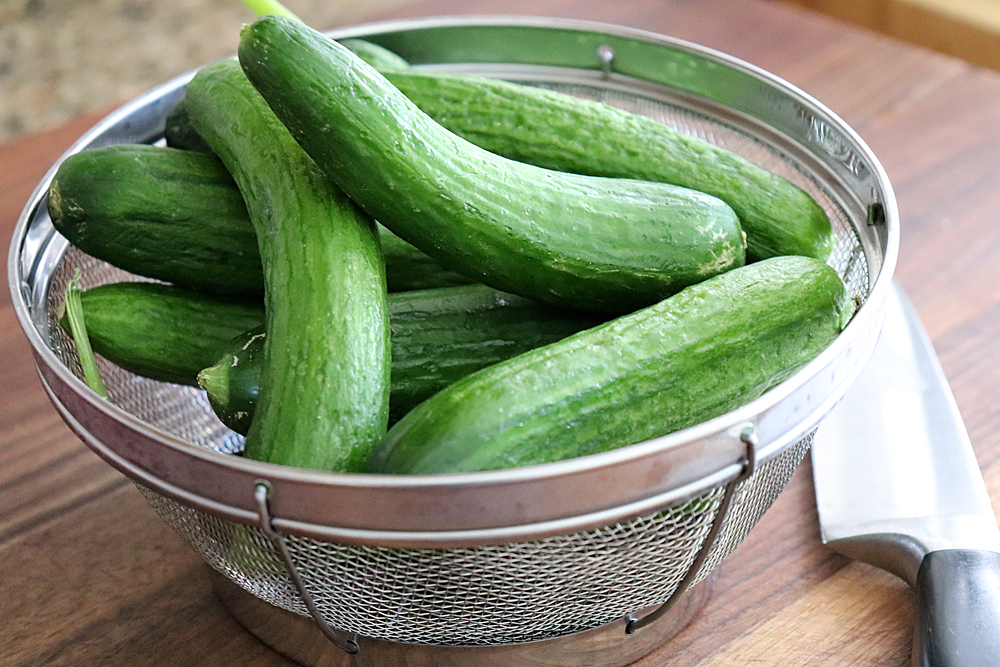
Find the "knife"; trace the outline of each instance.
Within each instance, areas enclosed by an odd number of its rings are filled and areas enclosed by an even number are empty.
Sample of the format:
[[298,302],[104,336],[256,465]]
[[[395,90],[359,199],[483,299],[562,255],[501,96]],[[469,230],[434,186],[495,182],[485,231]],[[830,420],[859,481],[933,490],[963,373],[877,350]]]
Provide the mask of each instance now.
[[884,326],[871,358],[854,385],[817,430],[812,449],[813,470],[822,539],[827,546],[847,556],[887,570],[907,581],[916,593],[918,607],[914,634],[913,663],[916,667],[980,667],[1000,665],[1000,531],[968,435],[930,340],[901,288],[894,284],[886,298]]

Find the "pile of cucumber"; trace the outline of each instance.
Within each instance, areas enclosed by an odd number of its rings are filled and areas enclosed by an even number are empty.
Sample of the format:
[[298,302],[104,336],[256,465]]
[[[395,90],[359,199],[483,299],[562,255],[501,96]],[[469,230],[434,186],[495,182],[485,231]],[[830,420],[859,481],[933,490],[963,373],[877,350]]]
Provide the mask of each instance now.
[[221,421],[246,437],[244,456],[267,462],[329,471],[425,474],[499,469],[551,462],[633,444],[708,420],[756,398],[810,361],[840,333],[852,311],[838,274],[826,264],[834,238],[824,209],[796,185],[725,150],[616,108],[544,90],[479,77],[413,71],[400,57],[358,39],[338,43],[289,18],[268,15],[243,28],[238,59],[213,63],[197,73],[166,124],[167,146],[121,145],[86,150],[65,159],[52,181],[47,202],[53,223],[79,250],[154,282],[127,282],[91,288],[81,298],[93,350],[129,371],[157,380],[203,387]]

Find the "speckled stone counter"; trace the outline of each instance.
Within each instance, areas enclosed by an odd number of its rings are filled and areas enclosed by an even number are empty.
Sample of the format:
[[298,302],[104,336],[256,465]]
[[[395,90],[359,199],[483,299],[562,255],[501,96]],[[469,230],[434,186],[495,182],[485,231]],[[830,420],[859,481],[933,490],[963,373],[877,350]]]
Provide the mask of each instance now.
[[[0,0],[0,144],[24,133],[42,131],[58,125],[77,115],[113,108],[160,83],[207,62],[236,53],[239,26],[254,19],[255,14],[239,0]],[[288,0],[284,4],[312,27],[326,29],[375,19],[393,9],[408,4],[410,0],[369,0],[360,3],[347,0]]]

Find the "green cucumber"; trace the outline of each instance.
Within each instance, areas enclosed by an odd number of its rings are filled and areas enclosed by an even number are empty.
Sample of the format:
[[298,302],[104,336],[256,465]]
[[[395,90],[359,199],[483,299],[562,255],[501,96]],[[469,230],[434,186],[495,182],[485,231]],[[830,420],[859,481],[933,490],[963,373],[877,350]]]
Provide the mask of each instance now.
[[172,283],[179,286],[233,294],[259,295],[263,288],[261,263],[256,239],[243,198],[225,167],[215,156],[149,145],[121,144],[82,151],[67,157],[60,165],[48,190],[47,205],[54,227],[75,246],[89,254],[135,274]]
[[[601,323],[602,319],[581,311],[554,308],[480,285],[406,292],[390,295],[388,300],[392,347],[392,362],[389,424],[394,423],[418,404],[438,391],[473,372]],[[259,385],[261,355],[265,338],[261,327],[237,337],[226,346],[217,363],[199,374],[199,383],[207,392],[210,403],[220,419],[236,432],[245,433],[254,411]]]
[[451,73],[410,70],[385,72],[386,77],[419,107],[441,125],[478,146],[508,158],[556,170],[599,176],[641,179],[675,184],[717,196],[733,208],[747,237],[747,262],[790,253],[827,259],[834,243],[831,224],[825,210],[806,192],[788,180],[733,153],[701,139],[674,130],[663,123],[601,103],[535,87],[486,78]]
[[743,234],[733,210],[718,198],[677,186],[629,179],[601,178],[548,170],[503,158],[471,144],[434,122],[380,74],[347,49],[302,24],[277,16],[265,16],[242,29],[239,60],[249,79],[319,167],[361,207],[395,233],[449,267],[495,288],[558,305],[622,312],[653,303],[686,286],[744,264]]
[[264,323],[264,310],[261,301],[235,301],[160,283],[122,282],[93,287],[80,294],[89,337],[94,351],[128,371],[158,381],[196,386],[199,371],[217,361],[223,345],[237,335]]
[[426,400],[395,424],[369,461],[369,472],[424,474],[500,469],[545,463],[596,453],[654,438],[710,419],[754,400],[816,356],[837,336],[846,322],[850,303],[839,275],[825,263],[812,258],[788,256],[764,260],[709,279],[659,303],[472,374]]
[[[263,278],[257,241],[243,198],[227,169],[217,157],[180,150],[133,143],[92,149],[69,156],[58,169],[49,191],[48,206],[54,226],[75,246],[93,256],[132,273],[190,288],[229,294],[256,295],[263,293]],[[471,279],[446,268],[379,224],[378,229],[385,262],[388,291],[400,291],[471,283]]]
[[203,67],[187,86],[186,103],[196,129],[227,166],[244,197],[257,237],[264,271],[266,340],[260,395],[244,448],[247,458],[298,467],[343,472],[360,471],[370,451],[386,433],[389,394],[390,348],[385,271],[375,223],[354,206],[345,194],[331,186],[274,115],[232,59]]

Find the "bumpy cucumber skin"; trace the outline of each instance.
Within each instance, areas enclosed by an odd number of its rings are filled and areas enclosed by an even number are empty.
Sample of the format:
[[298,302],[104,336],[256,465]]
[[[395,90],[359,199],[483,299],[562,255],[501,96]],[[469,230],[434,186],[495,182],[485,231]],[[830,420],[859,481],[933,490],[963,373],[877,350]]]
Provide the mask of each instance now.
[[653,303],[668,294],[744,263],[743,237],[735,212],[719,199],[679,187],[628,179],[607,179],[547,170],[496,156],[445,130],[422,112],[380,74],[343,47],[304,25],[276,16],[266,16],[243,28],[238,59],[252,83],[326,174],[366,211],[396,234],[453,269],[495,288],[559,305],[622,312]]
[[132,373],[160,381],[196,386],[198,372],[218,359],[220,346],[237,335],[264,322],[264,309],[259,301],[242,302],[157,283],[125,282],[92,287],[81,294],[81,300],[89,338],[95,352]]
[[640,179],[677,184],[719,197],[734,209],[747,236],[747,262],[780,255],[804,255],[826,260],[833,246],[832,226],[825,211],[809,194],[788,180],[725,149],[674,130],[660,122],[597,102],[537,88],[489,78],[411,70],[385,72],[387,78],[438,123],[482,148],[509,158],[552,169],[599,176]]
[[343,193],[331,187],[254,90],[235,61],[227,60],[203,68],[187,86],[186,103],[196,129],[231,171],[244,196],[257,236],[265,276],[265,311],[267,336],[260,396],[244,449],[247,458],[298,467],[343,472],[358,471],[386,431],[389,390],[390,350],[384,266],[374,222],[358,210]]
[[475,373],[428,399],[393,426],[368,463],[370,472],[426,474],[488,470],[533,465],[591,454],[647,440],[716,417],[757,397],[812,359],[836,337],[845,324],[847,302],[844,285],[834,270],[817,259],[789,256],[764,260],[704,281],[655,305]]
[[87,150],[68,156],[59,167],[48,192],[48,208],[54,227],[79,249],[129,272],[186,287],[240,295],[261,295],[264,286],[256,238],[248,220],[245,204],[228,171],[215,156],[149,145],[123,144]]
[[[392,347],[392,361],[389,424],[394,423],[426,398],[473,372],[601,323],[603,319],[582,311],[554,308],[481,285],[459,286],[391,294],[388,301]],[[199,374],[199,383],[206,391],[215,412],[228,427],[245,434],[253,414],[258,392],[261,357],[265,336],[259,329],[238,337],[228,344],[215,365]]]

